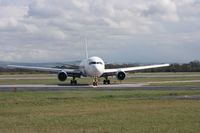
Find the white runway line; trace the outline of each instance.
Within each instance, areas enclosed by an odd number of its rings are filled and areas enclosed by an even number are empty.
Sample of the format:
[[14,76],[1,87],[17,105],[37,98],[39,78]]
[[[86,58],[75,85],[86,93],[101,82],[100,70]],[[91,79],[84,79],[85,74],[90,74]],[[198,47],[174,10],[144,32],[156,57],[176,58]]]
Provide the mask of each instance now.
[[0,88],[10,88],[8,87],[13,88],[15,87],[20,88],[30,88],[28,87],[34,88],[32,87],[37,88],[37,87],[40,88],[47,88],[45,87],[51,88],[55,88],[53,87],[59,88],[57,87],[64,88],[62,87],[69,88],[87,88],[85,87],[94,88],[119,88],[121,87],[126,88],[137,87],[141,87],[145,85],[146,84],[119,84],[103,85],[94,86],[92,85],[79,85],[75,86],[69,85],[51,85],[37,84],[39,85],[31,84],[19,84],[15,85],[0,85]]

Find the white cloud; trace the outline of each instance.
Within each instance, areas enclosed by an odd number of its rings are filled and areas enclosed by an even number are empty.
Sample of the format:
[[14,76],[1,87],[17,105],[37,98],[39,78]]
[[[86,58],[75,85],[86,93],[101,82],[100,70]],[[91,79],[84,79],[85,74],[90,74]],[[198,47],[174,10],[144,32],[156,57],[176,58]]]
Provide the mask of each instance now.
[[[147,54],[139,56],[139,59],[145,59],[145,55],[149,57],[153,54],[151,47],[155,46],[155,37],[156,39],[156,46],[157,51],[163,51],[167,48],[170,52],[170,49],[177,45],[186,46],[186,42],[190,44],[191,50],[199,42],[198,35],[200,27],[199,21],[200,7],[200,2],[197,0],[156,0],[152,1],[146,0],[89,0],[85,1],[81,0],[67,0],[63,1],[51,0],[16,0],[10,1],[2,0],[0,3],[0,34],[1,38],[0,42],[1,52],[0,56],[1,60],[35,60],[46,61],[52,59],[52,60],[78,58],[82,57],[82,44],[83,36],[87,35],[90,40],[89,46],[94,53],[105,58],[109,55],[109,60],[113,59],[118,60],[122,58],[115,54],[120,51],[119,47],[123,46],[124,56],[127,60],[131,59],[130,55],[135,56],[139,54],[135,54],[139,50],[146,49]],[[155,52],[152,57],[160,57]],[[24,49],[23,51],[19,51],[19,47]],[[197,54],[191,52],[191,60],[193,54]],[[138,50],[135,53],[134,47]],[[133,48],[132,52],[129,48]],[[164,44],[168,47],[163,47]],[[110,57],[109,53],[113,54]],[[179,51],[177,49],[173,51]],[[177,56],[177,62],[179,59]],[[113,49],[117,52],[112,51]]]
[[20,22],[18,21],[22,20],[25,15],[26,15],[27,9],[26,7],[23,7],[19,6],[21,7],[11,5],[11,6],[8,5],[4,6],[0,5],[0,29],[3,30],[10,30],[15,29],[15,30],[20,26]]

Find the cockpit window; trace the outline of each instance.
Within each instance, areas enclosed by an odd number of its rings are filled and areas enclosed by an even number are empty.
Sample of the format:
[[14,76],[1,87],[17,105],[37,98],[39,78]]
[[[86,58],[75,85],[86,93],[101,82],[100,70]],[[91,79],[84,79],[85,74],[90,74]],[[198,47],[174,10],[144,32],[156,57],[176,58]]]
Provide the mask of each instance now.
[[96,64],[96,62],[90,62],[89,65],[94,64]]
[[90,62],[89,65],[94,64],[104,64],[101,62]]
[[102,62],[96,62],[96,64],[102,64]]

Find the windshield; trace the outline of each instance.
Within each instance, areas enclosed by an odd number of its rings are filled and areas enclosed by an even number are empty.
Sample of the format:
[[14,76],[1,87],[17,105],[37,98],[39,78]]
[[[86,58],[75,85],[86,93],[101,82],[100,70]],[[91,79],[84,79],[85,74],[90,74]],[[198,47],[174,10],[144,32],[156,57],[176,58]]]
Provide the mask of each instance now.
[[104,64],[101,62],[90,62],[89,65],[94,64]]

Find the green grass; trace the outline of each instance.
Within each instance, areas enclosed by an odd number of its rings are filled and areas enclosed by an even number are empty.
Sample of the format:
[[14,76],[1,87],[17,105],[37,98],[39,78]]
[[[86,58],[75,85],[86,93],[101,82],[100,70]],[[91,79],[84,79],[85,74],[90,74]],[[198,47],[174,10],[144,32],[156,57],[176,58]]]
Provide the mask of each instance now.
[[135,77],[131,78],[127,78],[123,81],[121,82],[126,83],[141,83],[150,82],[154,82],[169,81],[177,81],[192,80],[200,80],[200,77],[157,77],[149,78],[151,77],[144,78],[146,77],[139,78],[141,77],[137,78],[139,77]]
[[56,79],[21,79],[17,80],[13,79],[8,79],[10,80],[0,80],[0,84],[8,85],[17,84],[57,84],[62,83],[60,82]]
[[[46,75],[35,74],[31,75],[5,75],[1,75],[0,78],[3,78],[1,79],[0,80],[0,85],[4,84],[4,85],[21,84],[51,84],[49,85],[54,84],[63,84],[70,83],[71,78],[68,78],[67,81],[63,82],[61,82],[57,79],[57,75]],[[88,84],[88,83],[92,84],[92,78],[80,78],[82,79],[77,78],[78,82],[78,83],[83,84]],[[30,78],[32,77],[36,79],[26,79],[26,77]],[[11,79],[2,79],[4,78],[13,78]],[[24,78],[22,79],[16,79],[18,78]],[[53,79],[48,79],[48,78],[52,78]],[[38,79],[35,78],[39,77],[38,78]],[[39,79],[42,78],[44,79]]]
[[195,95],[200,95],[200,90],[186,91],[137,91],[74,91],[42,92],[0,92],[0,132],[7,133],[7,132],[20,133],[31,132],[29,133],[39,132],[44,133],[42,132],[52,133],[56,132],[83,133],[158,133],[196,133],[200,131],[200,100],[190,100],[162,99],[163,96]]

